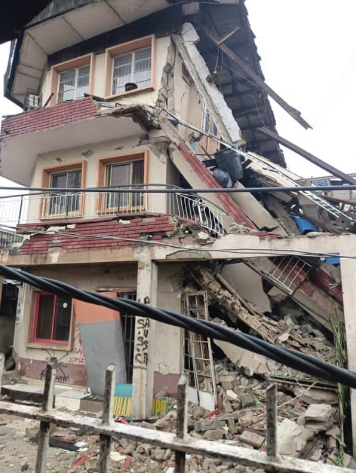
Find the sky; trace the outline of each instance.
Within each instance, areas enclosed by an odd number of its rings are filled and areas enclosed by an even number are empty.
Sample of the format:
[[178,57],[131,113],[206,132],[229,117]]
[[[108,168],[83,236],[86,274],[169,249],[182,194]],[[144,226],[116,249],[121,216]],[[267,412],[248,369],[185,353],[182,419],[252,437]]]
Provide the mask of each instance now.
[[[276,0],[245,0],[252,29],[256,36],[256,43],[262,60],[261,65],[267,83],[292,106],[302,112],[302,116],[313,126],[313,130],[305,130],[270,98],[271,103],[276,117],[279,134],[341,170],[349,173],[356,172],[356,149],[353,145],[352,136],[355,136],[356,88],[356,29],[354,25],[356,14],[356,0]],[[324,171],[309,163],[303,158],[288,150],[284,150],[288,167],[297,174],[305,177],[326,175]],[[6,68],[9,48],[7,44],[0,47],[0,116],[16,113],[22,111],[2,96],[3,85],[2,81]]]

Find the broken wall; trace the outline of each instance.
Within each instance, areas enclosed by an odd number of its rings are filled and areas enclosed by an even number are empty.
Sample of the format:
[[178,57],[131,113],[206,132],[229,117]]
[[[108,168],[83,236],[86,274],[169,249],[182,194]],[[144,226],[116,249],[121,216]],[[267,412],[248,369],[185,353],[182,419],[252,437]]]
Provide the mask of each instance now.
[[269,299],[263,289],[262,278],[254,271],[243,263],[228,264],[223,268],[222,275],[233,288],[245,299],[249,302],[255,305],[263,312],[271,310],[271,305]]

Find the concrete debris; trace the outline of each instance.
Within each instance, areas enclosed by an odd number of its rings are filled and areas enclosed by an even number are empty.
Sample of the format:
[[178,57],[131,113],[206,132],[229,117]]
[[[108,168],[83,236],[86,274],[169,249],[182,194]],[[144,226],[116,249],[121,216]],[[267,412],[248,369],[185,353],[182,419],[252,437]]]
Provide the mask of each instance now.
[[242,435],[238,436],[239,441],[246,444],[250,445],[256,448],[260,448],[265,441],[265,437],[262,436],[252,432],[245,430]]
[[333,407],[327,404],[311,404],[308,408],[304,415],[303,415],[298,419],[298,423],[306,427],[314,430],[319,432],[329,430],[333,426],[334,422],[333,417],[334,411]]
[[338,405],[338,396],[336,391],[321,389],[316,389],[314,388],[307,391],[305,389],[297,387],[293,391],[296,396],[298,396],[299,400],[307,404],[321,404]]
[[215,419],[208,419],[206,420],[202,420],[194,423],[194,428],[196,432],[203,432],[211,430],[215,430],[217,429],[224,428],[227,424],[223,421]]
[[278,424],[277,433],[277,443],[278,453],[285,455],[289,455],[293,457],[299,457],[303,451],[306,446],[308,441],[314,437],[314,432],[299,425],[293,421],[289,419],[284,419],[282,423]]

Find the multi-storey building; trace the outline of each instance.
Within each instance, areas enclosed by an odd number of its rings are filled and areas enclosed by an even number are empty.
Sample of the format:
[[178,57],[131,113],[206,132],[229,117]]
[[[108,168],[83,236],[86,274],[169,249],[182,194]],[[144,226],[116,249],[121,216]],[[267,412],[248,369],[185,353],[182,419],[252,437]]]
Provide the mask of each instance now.
[[[28,24],[12,47],[5,87],[7,97],[23,108],[23,113],[3,118],[1,137],[1,163],[3,176],[31,189],[27,193],[1,199],[1,224],[17,228],[16,242],[2,251],[2,263],[26,269],[34,274],[60,279],[81,288],[140,301],[178,312],[182,312],[182,292],[187,283],[187,266],[211,259],[223,264],[226,255],[218,257],[228,233],[250,233],[263,237],[269,232],[283,236],[301,232],[274,195],[266,203],[250,194],[161,193],[167,189],[214,189],[226,184],[215,170],[224,171],[224,166],[213,160],[221,146],[214,137],[254,153],[242,166],[237,157],[229,159],[237,166],[222,177],[232,179],[236,186],[270,183],[277,175],[291,180],[296,177],[286,171],[282,152],[272,139],[257,133],[262,124],[275,131],[274,117],[266,94],[222,52],[210,38],[209,31],[217,35],[221,43],[229,46],[262,81],[259,59],[243,1],[200,2],[121,0],[78,0],[69,2],[55,1]],[[133,384],[133,415],[143,417],[149,413],[153,396],[164,387],[169,395],[175,395],[178,377],[184,368],[184,337],[181,329],[83,304],[23,285],[19,294],[13,351],[19,374],[41,380],[48,356],[54,354],[62,362],[59,382],[79,386],[91,385],[93,392],[100,393],[105,366],[114,360],[118,365],[118,384]],[[234,288],[266,312],[272,308],[262,286],[262,277],[268,281],[267,294],[274,284],[319,321],[340,308],[342,297],[339,285],[331,287],[332,275],[297,257],[236,261],[230,256],[223,273],[233,279]],[[211,254],[206,251],[208,244],[217,245]],[[285,193],[284,202],[291,203],[290,197]],[[127,190],[140,188],[137,194]]]

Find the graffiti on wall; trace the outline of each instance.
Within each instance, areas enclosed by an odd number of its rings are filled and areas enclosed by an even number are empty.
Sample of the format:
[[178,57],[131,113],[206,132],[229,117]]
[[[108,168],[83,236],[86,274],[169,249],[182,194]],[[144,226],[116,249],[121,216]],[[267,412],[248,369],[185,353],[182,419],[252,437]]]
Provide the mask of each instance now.
[[82,341],[79,331],[78,331],[74,339],[74,345],[75,347],[72,353],[72,356],[68,358],[68,363],[73,364],[75,364],[83,366],[86,364]]
[[[57,371],[55,379],[55,382],[62,384],[64,384],[68,383],[69,379],[69,377],[65,372],[66,368],[62,365],[57,364]],[[40,376],[40,380],[44,380],[45,378],[46,372],[46,368],[45,368],[41,371]]]
[[142,368],[147,368],[148,360],[148,338],[150,322],[148,318],[142,317],[137,319],[137,335],[135,345],[135,352],[134,363],[135,367]]

